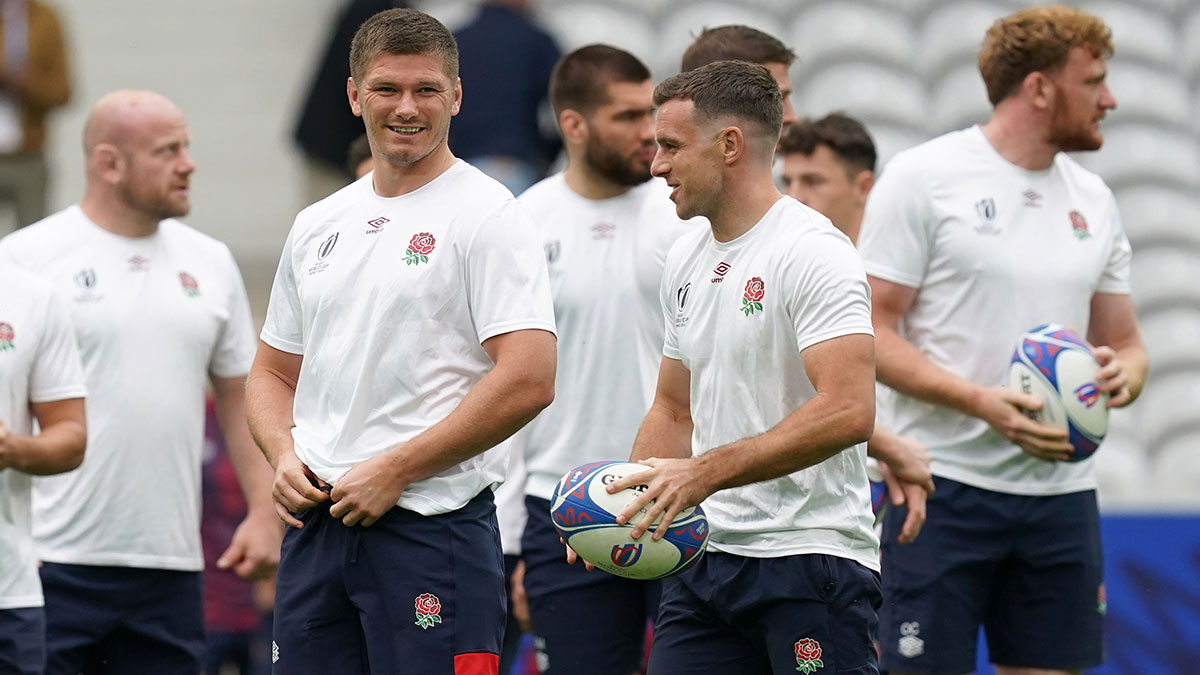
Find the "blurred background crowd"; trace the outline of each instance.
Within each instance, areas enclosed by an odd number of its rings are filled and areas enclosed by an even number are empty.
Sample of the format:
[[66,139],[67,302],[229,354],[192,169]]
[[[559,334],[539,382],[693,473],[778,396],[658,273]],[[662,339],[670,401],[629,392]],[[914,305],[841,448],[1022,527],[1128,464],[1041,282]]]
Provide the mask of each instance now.
[[[2,0],[4,68],[0,73],[0,235],[77,201],[82,193],[81,131],[86,112],[101,94],[123,87],[163,92],[188,116],[195,163],[189,224],[228,243],[241,266],[256,317],[261,320],[281,247],[296,211],[351,180],[348,155],[363,126],[349,111],[344,94],[349,40],[360,22],[378,10],[405,5],[428,11],[455,31],[461,42],[464,112],[451,123],[451,150],[518,191],[553,169],[559,146],[544,100],[548,75],[559,54],[598,41],[627,49],[649,64],[657,80],[677,72],[682,50],[703,27],[743,23],[779,37],[800,56],[791,69],[793,104],[802,117],[842,110],[864,121],[876,141],[883,172],[890,155],[934,136],[986,120],[990,110],[974,57],[990,22],[1027,4],[1010,0],[437,0],[398,2],[383,0],[213,0],[203,3],[67,0]],[[1098,0],[1069,3],[1102,17],[1113,29],[1116,53],[1109,65],[1109,83],[1120,105],[1104,123],[1105,147],[1078,159],[1113,187],[1133,249],[1133,295],[1151,362],[1150,383],[1135,406],[1115,412],[1097,464],[1105,531],[1111,661],[1099,673],[1193,672],[1200,647],[1200,340],[1200,0]],[[214,646],[247,652],[243,673],[270,639],[258,631],[272,592],[215,576],[205,578],[211,600],[206,607]],[[218,554],[240,516],[236,484],[213,441],[205,476],[205,544]]]

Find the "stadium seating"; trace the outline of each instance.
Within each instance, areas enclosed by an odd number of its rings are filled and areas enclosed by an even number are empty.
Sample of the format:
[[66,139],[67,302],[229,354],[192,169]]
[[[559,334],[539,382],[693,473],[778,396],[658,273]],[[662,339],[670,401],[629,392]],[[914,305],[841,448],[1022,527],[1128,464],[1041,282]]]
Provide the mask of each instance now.
[[826,2],[801,11],[787,32],[786,41],[802,51],[793,69],[801,78],[805,72],[835,61],[875,61],[905,70],[911,70],[916,40],[910,19],[898,9],[883,9],[867,3],[841,2]]
[[[1156,371],[1165,372],[1191,368],[1200,371],[1200,350],[1197,343],[1200,338],[1200,305],[1167,307],[1147,314],[1141,321],[1142,337],[1152,358]],[[1200,411],[1200,400],[1194,401]]]
[[1173,246],[1141,249],[1133,257],[1131,275],[1134,301],[1140,316],[1148,316],[1150,312],[1173,306],[1200,306],[1200,284],[1195,283],[1200,265],[1200,250],[1184,247]]
[[1113,189],[1118,191],[1126,185],[1152,182],[1184,189],[1200,184],[1200,147],[1194,134],[1172,131],[1159,125],[1137,124],[1120,124],[1113,122],[1104,126],[1105,143],[1103,152],[1083,153],[1076,157],[1083,165],[1100,174]]
[[1200,196],[1153,184],[1124,187],[1117,201],[1126,232],[1136,253],[1145,247],[1183,245],[1200,250]]
[[[658,39],[649,21],[635,13],[619,6],[592,2],[543,3],[540,17],[558,41],[564,53],[589,44],[598,43],[609,44],[642,56],[645,61],[645,55],[657,53],[655,46]],[[668,73],[655,72],[660,78]],[[652,63],[647,60],[647,65],[653,67]]]
[[1196,111],[1191,108],[1190,94],[1185,79],[1173,70],[1150,66],[1127,60],[1114,59],[1109,68],[1108,81],[1111,90],[1117,98],[1118,108],[1108,114],[1113,123],[1139,122],[1170,127],[1191,134]]
[[759,7],[735,3],[710,1],[677,3],[675,9],[664,14],[659,33],[650,57],[657,64],[655,72],[663,71],[664,75],[678,72],[681,55],[704,28],[733,24],[745,25],[777,35],[781,34],[781,25],[778,16]]
[[987,97],[986,89],[977,67],[972,63],[967,63],[948,71],[936,82],[932,84],[932,91],[928,130],[933,134],[939,134],[963,128],[973,124],[986,122],[991,112],[991,106]]
[[1112,29],[1114,43],[1116,47],[1115,57],[1124,60],[1134,59],[1179,72],[1179,37],[1168,15],[1140,0],[1126,2],[1106,0],[1080,3],[1079,7],[1102,17]]
[[916,129],[923,129],[926,117],[927,99],[921,81],[913,73],[864,62],[848,62],[830,66],[808,76],[798,89],[794,103],[798,110],[810,114],[821,114],[829,110],[843,110],[862,119],[869,127],[880,122]]
[[929,80],[936,80],[943,71],[968,63],[975,63],[983,36],[989,26],[998,18],[1012,12],[1013,6],[1000,2],[984,2],[977,0],[969,0],[964,2],[947,2],[935,3],[920,27],[916,63],[917,70]]

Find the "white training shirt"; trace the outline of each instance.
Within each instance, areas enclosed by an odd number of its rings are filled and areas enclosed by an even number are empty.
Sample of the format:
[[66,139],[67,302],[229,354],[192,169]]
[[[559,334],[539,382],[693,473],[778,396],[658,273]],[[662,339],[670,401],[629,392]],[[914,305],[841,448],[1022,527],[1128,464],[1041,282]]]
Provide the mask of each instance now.
[[[375,195],[370,174],[300,212],[288,237],[276,276],[262,338],[271,347],[304,356],[295,396],[293,437],[297,456],[321,479],[334,485],[351,467],[406,442],[443,420],[494,365],[481,343],[494,336],[525,329],[555,330],[543,252],[528,216],[504,186],[460,160],[438,177],[406,195],[388,198]],[[508,449],[504,443],[438,474],[407,486],[397,505],[427,516],[459,509],[482,490],[503,481]]]
[[544,243],[559,337],[555,401],[524,429],[528,478],[525,493],[548,500],[557,482],[568,471],[586,462],[628,459],[637,430],[651,404],[662,355],[663,323],[658,297],[665,260],[673,242],[686,230],[696,228],[696,222],[678,220],[665,182],[655,178],[612,199],[585,199],[569,187],[563,174],[556,174],[529,188],[519,199],[532,216]]
[[[47,282],[11,264],[0,263],[0,421],[11,434],[26,436],[33,434],[34,420],[30,405],[83,397],[85,393],[84,379],[74,332],[66,308]],[[37,568],[38,559],[31,536],[31,476],[11,468],[0,471],[0,610],[43,606],[43,598]]]
[[248,373],[255,347],[249,304],[238,267],[226,245],[175,220],[163,220],[153,236],[134,238],[113,234],[91,222],[76,205],[13,233],[0,242],[0,260],[14,262],[51,281],[70,309],[86,376],[88,444],[83,466],[69,473],[34,480],[34,535],[40,557],[51,562],[194,571],[204,568],[199,533],[200,469],[204,431],[207,377],[240,377]]
[[[869,275],[918,290],[902,326],[902,335],[940,368],[983,386],[1005,386],[1010,359],[1020,334],[1044,323],[1062,323],[1086,335],[1092,296],[1097,293],[1128,294],[1131,249],[1121,227],[1114,196],[1100,178],[1060,152],[1049,170],[1029,171],[1011,164],[995,151],[978,126],[945,135],[894,156],[869,196],[859,246]],[[893,430],[929,447],[934,474],[985,489],[1012,494],[1053,495],[1095,488],[1092,461],[1048,463],[1023,452],[980,419],[894,392],[879,404],[887,407]]]
[[[788,197],[781,197],[752,229],[731,242],[717,242],[709,229],[685,234],[671,250],[661,288],[661,306],[667,320],[664,355],[679,360],[689,370],[694,455],[768,431],[816,395],[800,353],[813,344],[851,334],[872,334],[869,292],[862,265],[849,239],[817,212]],[[710,548],[722,552],[762,558],[801,554],[826,554],[850,559],[878,571],[878,540],[873,530],[864,444],[857,444],[816,465],[775,479],[716,492],[701,503],[711,524]]]

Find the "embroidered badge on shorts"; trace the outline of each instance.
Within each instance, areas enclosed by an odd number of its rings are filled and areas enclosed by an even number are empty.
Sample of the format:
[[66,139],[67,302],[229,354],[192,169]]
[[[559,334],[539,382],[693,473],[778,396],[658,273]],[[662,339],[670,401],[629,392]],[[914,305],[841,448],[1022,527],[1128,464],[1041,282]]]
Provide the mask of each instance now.
[[763,311],[763,306],[761,302],[765,294],[765,288],[764,283],[760,277],[753,277],[747,283],[745,288],[741,310],[746,316],[749,316],[757,311]]
[[811,673],[824,666],[820,658],[823,653],[818,641],[811,638],[804,638],[796,642],[794,646],[797,663],[797,670],[803,673]]
[[425,593],[415,598],[415,607],[417,620],[415,624],[425,629],[442,622],[440,615],[441,608],[440,601],[437,596],[429,593]]
[[404,258],[408,265],[424,263],[428,262],[428,255],[432,253],[435,248],[436,241],[432,234],[423,232],[417,234],[412,237]]

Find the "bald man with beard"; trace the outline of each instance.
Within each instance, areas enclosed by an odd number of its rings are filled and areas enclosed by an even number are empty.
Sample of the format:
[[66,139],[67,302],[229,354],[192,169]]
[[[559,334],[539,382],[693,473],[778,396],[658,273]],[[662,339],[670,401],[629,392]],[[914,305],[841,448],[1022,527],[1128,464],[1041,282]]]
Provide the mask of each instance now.
[[34,481],[33,531],[46,601],[48,674],[198,672],[204,645],[200,573],[203,563],[199,534],[199,494],[206,384],[211,384],[221,427],[250,510],[218,564],[250,579],[270,574],[277,564],[282,531],[269,498],[272,473],[249,435],[244,412],[244,384],[256,347],[246,290],[228,247],[176,220],[189,212],[189,178],[194,170],[185,118],[165,97],[148,91],[118,91],[100,98],[89,115],[84,134],[87,183],[83,201],[0,240],[0,264],[16,264],[51,282],[72,314],[90,398],[87,409],[88,455],[77,471]]

